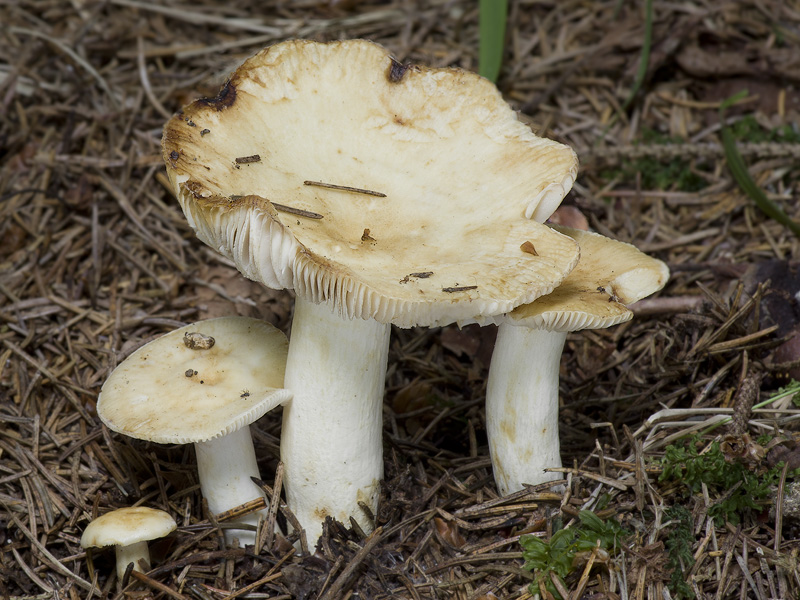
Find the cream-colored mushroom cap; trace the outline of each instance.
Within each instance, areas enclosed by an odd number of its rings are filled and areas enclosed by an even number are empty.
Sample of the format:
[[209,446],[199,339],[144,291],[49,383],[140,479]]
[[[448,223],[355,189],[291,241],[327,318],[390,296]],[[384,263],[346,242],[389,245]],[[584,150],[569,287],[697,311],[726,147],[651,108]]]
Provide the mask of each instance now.
[[273,408],[291,399],[291,393],[283,388],[283,382],[288,343],[283,333],[265,322],[243,317],[220,317],[185,326],[150,342],[133,353],[115,369],[103,385],[98,399],[97,410],[102,421],[112,430],[136,438],[162,443],[187,443],[204,441],[225,435],[251,423]]
[[532,303],[518,307],[509,316],[512,324],[556,331],[570,331],[605,328],[630,320],[633,314],[626,306],[660,290],[666,283],[669,277],[669,270],[663,262],[648,256],[632,245],[607,238],[599,234],[553,225],[553,228],[573,238],[580,246],[581,256],[579,263],[560,286],[551,293],[538,299]]
[[173,517],[164,511],[141,506],[139,507],[128,507],[115,510],[105,514],[92,521],[86,528],[81,538],[81,544],[82,548],[102,547],[114,545],[127,546],[135,543],[148,541],[165,536],[176,529],[177,525]]
[[241,273],[272,288],[287,288],[313,303],[332,302],[341,314],[405,326],[481,321],[550,292],[574,266],[579,251],[572,240],[540,224],[555,209],[574,182],[578,162],[570,147],[534,135],[503,100],[494,85],[475,74],[457,69],[433,69],[399,64],[382,47],[362,39],[328,43],[293,41],[277,44],[249,59],[236,71],[216,98],[196,101],[167,123],[162,144],[167,170],[186,217],[200,239],[234,261]]

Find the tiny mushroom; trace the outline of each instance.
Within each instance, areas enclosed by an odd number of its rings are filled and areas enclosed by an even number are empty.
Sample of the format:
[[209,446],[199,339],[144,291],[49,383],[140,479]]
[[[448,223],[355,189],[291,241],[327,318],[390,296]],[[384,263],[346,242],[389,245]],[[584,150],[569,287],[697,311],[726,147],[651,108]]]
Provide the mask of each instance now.
[[559,473],[543,472],[544,468],[561,466],[558,429],[559,389],[559,371],[561,355],[568,332],[609,327],[630,320],[633,314],[626,306],[662,289],[670,275],[665,263],[646,255],[631,245],[606,238],[598,234],[557,226],[552,227],[576,240],[581,250],[580,262],[561,285],[551,293],[516,309],[501,319],[487,383],[486,414],[488,439],[496,483],[502,496],[521,490],[524,484],[536,484],[560,478]]
[[175,530],[177,526],[173,517],[164,511],[145,507],[138,506],[118,509],[107,513],[93,520],[86,528],[81,538],[81,546],[86,549],[100,547],[115,546],[116,554],[116,570],[118,578],[121,582],[129,564],[133,562],[133,570],[143,571],[140,561],[144,561],[149,570],[150,558],[148,541],[163,537]]
[[[218,514],[264,496],[263,491],[250,479],[259,473],[249,425],[273,408],[288,401],[292,393],[282,388],[288,344],[283,333],[265,322],[243,317],[222,317],[191,324],[167,334],[136,350],[114,370],[102,387],[97,406],[99,417],[110,429],[128,436],[153,442],[175,444],[194,443],[202,492],[211,514]],[[262,510],[230,521],[243,529],[226,529],[227,542],[237,537],[241,545],[254,543],[253,527],[266,512]]]
[[[399,64],[382,47],[362,39],[327,43],[289,41],[272,46],[247,60],[232,76],[217,97],[196,101],[165,125],[162,145],[167,171],[185,215],[200,239],[232,260],[244,275],[274,289],[294,289],[296,298],[285,384],[294,396],[284,412],[281,446],[287,502],[312,541],[317,539],[326,515],[347,523],[351,516],[369,531],[383,472],[381,415],[391,324],[405,327],[491,321],[493,317],[552,291],[575,265],[580,253],[574,241],[542,224],[572,186],[578,169],[575,154],[569,147],[534,135],[516,116],[490,81],[460,69],[433,69]],[[524,242],[536,251],[519,250]]]

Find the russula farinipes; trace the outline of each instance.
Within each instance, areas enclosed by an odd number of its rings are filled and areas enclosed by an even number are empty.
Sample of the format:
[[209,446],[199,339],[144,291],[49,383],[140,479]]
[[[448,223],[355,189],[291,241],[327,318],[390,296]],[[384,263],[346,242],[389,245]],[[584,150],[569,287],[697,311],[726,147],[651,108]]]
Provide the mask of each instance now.
[[[249,425],[273,408],[288,401],[292,394],[282,387],[288,343],[283,333],[263,321],[242,317],[221,317],[188,325],[167,334],[137,349],[114,370],[102,387],[97,406],[99,417],[113,431],[135,438],[165,444],[194,443],[201,489],[211,513],[218,514],[264,496],[263,491],[250,479],[259,473]],[[226,529],[226,540],[238,538],[240,545],[254,544],[254,528],[265,509],[232,521],[233,528]]]
[[281,448],[288,504],[314,541],[327,515],[345,522],[353,516],[365,530],[372,526],[365,514],[375,510],[383,470],[381,414],[390,324],[404,327],[483,322],[552,291],[573,267],[580,253],[573,240],[539,223],[548,217],[572,185],[578,169],[575,154],[569,147],[537,136],[522,124],[491,83],[468,71],[401,65],[379,46],[361,39],[328,43],[289,41],[265,49],[238,68],[216,98],[197,100],[165,125],[162,150],[174,191],[197,237],[230,259],[244,275],[274,289],[294,289],[296,301],[285,383],[295,396],[284,412]]
[[559,396],[559,366],[567,333],[584,329],[606,328],[629,320],[633,314],[626,306],[661,289],[669,277],[668,267],[662,262],[646,255],[633,246],[593,233],[557,226],[552,227],[576,240],[581,250],[580,262],[561,285],[549,294],[517,308],[500,321],[487,384],[486,415],[489,446],[496,483],[501,494],[505,495],[522,489],[524,484],[537,484],[559,478],[559,473],[545,472],[544,468],[561,466],[558,426]]
[[[92,521],[86,528],[81,538],[81,546],[86,549],[114,546],[116,554],[116,572],[119,580],[122,580],[129,564],[133,563],[133,569],[140,572],[149,568],[150,558],[148,542],[167,535],[176,529],[177,524],[171,515],[161,510],[138,506],[117,509],[102,515]],[[143,570],[141,560],[146,565]]]

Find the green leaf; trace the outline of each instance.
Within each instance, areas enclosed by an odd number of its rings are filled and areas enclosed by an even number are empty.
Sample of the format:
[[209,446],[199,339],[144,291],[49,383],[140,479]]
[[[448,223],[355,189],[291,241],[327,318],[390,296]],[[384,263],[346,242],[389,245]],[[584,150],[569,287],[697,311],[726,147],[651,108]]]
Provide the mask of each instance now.
[[535,536],[522,536],[519,543],[523,548],[524,568],[534,572],[534,582],[530,584],[529,589],[533,595],[539,594],[539,585],[542,584],[554,598],[561,598],[551,580],[552,574],[563,582],[575,568],[575,559],[578,552],[594,550],[599,541],[601,547],[613,554],[618,550],[617,540],[627,534],[615,519],[604,521],[590,511],[580,511],[579,516],[580,523],[571,528],[557,530],[547,542]]
[[588,527],[596,532],[600,532],[604,529],[604,524],[602,520],[595,514],[591,511],[587,510],[583,510],[579,512],[579,518],[582,524]]
[[507,0],[480,0],[479,5],[479,74],[495,83],[499,74],[503,56],[507,15]]
[[748,96],[748,89],[743,89],[727,98],[721,102],[719,110],[722,112],[733,106]]
[[531,568],[535,568],[539,569],[546,565],[548,558],[548,545],[538,537],[530,536],[521,536],[520,543],[523,547],[523,558],[531,564]]

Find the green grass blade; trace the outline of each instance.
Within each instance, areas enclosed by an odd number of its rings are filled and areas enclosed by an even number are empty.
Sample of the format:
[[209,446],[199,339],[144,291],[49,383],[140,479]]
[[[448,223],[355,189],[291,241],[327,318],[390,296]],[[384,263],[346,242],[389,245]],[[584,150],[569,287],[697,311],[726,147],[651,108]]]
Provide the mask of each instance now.
[[736,146],[736,142],[730,129],[723,125],[721,129],[721,137],[727,164],[734,178],[740,187],[754,202],[759,209],[767,216],[786,227],[800,238],[800,224],[794,221],[777,205],[770,200],[765,193],[755,182],[750,175],[746,165]]
[[648,67],[652,42],[653,16],[653,0],[645,0],[645,23],[640,60],[633,86],[628,97],[624,103],[622,109],[624,112],[630,106],[641,87],[644,82]]
[[[752,409],[757,409],[762,408],[788,396],[794,396],[800,393],[800,383],[792,378],[791,382],[781,389],[775,394],[766,400],[753,405]],[[698,435],[705,435],[722,425],[726,424],[732,421],[732,417],[726,417],[721,419],[703,431]]]
[[507,0],[480,0],[479,7],[479,74],[495,83],[499,74],[503,56],[507,15]]

